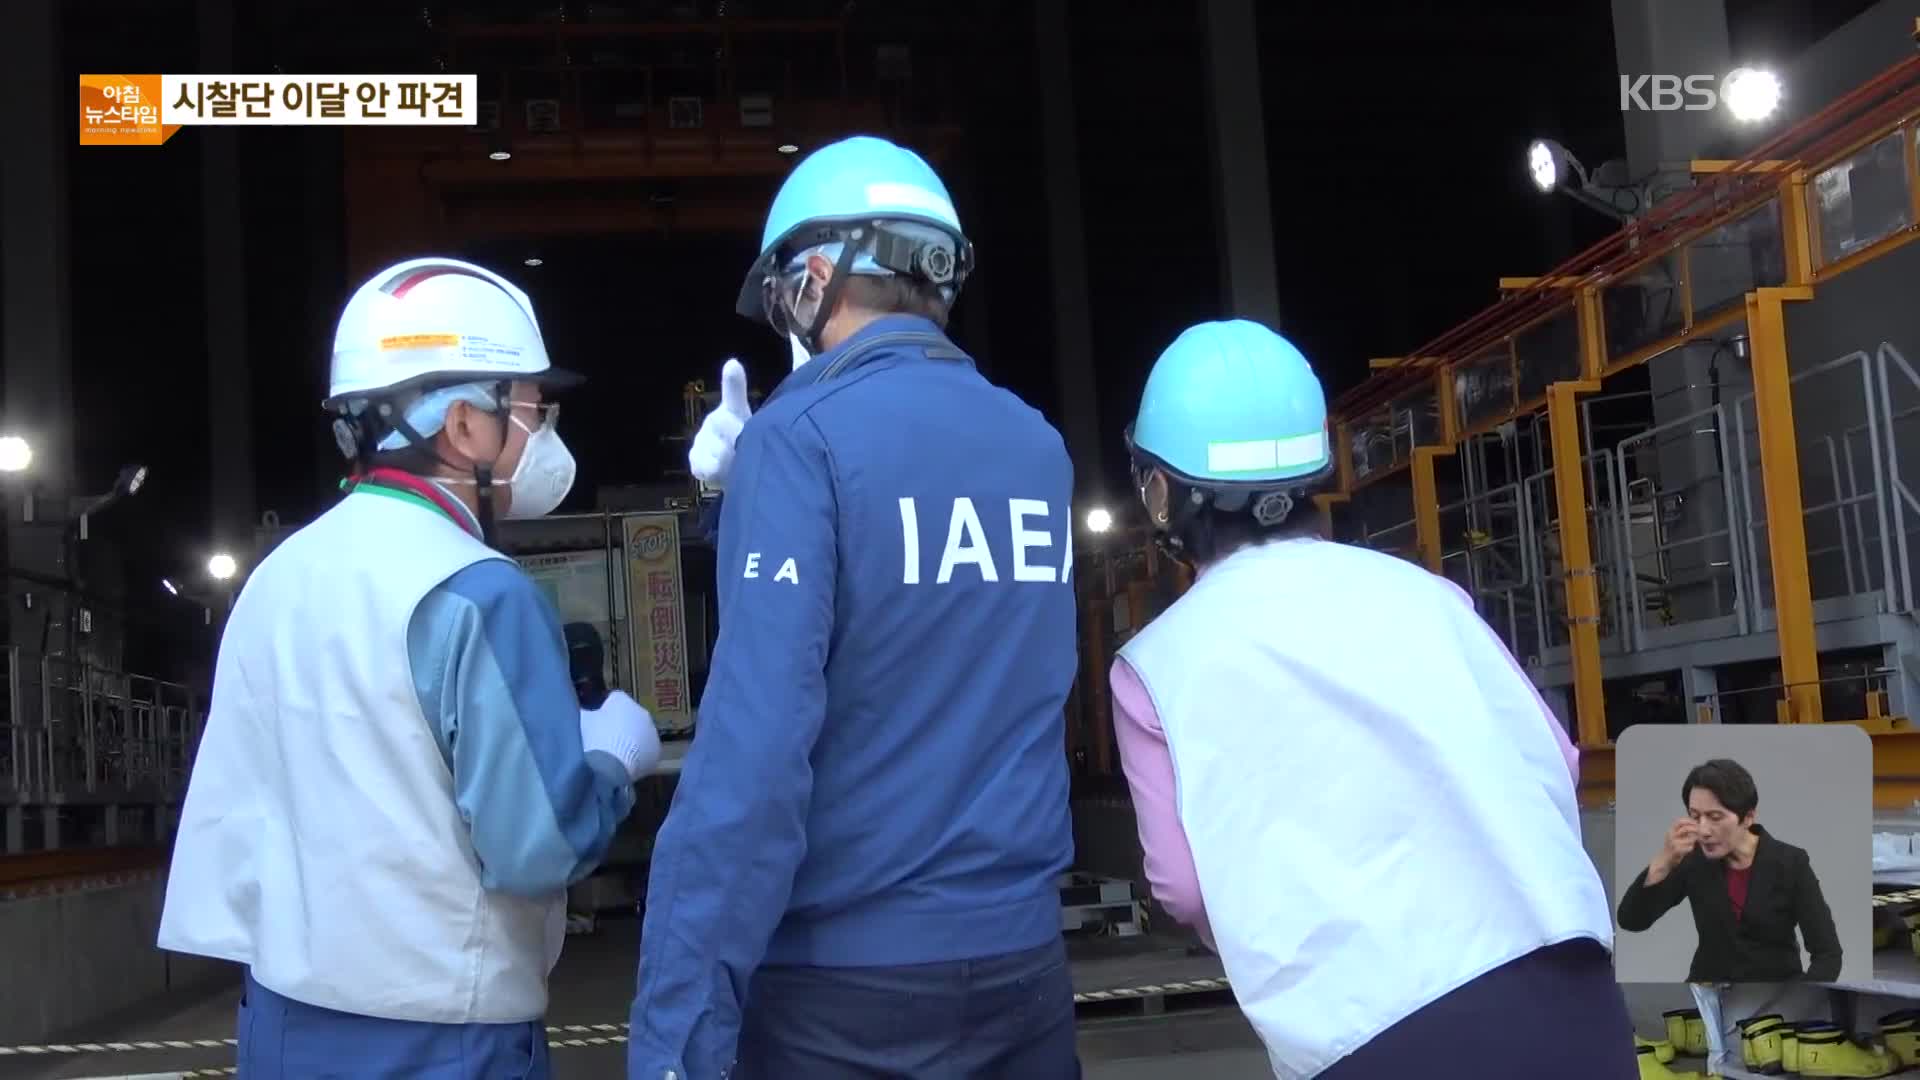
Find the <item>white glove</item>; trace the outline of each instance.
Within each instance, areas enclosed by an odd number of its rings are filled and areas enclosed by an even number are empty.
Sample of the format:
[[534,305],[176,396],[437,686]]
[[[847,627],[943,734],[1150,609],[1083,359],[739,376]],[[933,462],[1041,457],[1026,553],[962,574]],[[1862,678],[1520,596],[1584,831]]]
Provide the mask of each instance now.
[[728,359],[721,370],[721,403],[706,416],[690,447],[688,459],[690,470],[697,479],[716,489],[723,488],[734,457],[735,444],[751,413],[745,369],[737,359]]
[[611,691],[599,709],[581,711],[581,736],[584,750],[603,752],[617,758],[634,782],[650,774],[657,763],[661,752],[657,728],[648,711],[623,691]]

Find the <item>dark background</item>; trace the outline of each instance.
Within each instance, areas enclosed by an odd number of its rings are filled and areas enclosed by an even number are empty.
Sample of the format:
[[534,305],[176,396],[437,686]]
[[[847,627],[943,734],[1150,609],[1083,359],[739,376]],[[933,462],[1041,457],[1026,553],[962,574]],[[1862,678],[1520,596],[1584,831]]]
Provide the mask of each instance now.
[[[1261,3],[1260,47],[1282,329],[1308,353],[1333,394],[1364,377],[1368,357],[1402,355],[1493,301],[1498,276],[1539,273],[1601,236],[1608,223],[1563,199],[1542,200],[1524,178],[1523,149],[1533,136],[1555,136],[1592,165],[1624,152],[1610,4],[1588,0],[1559,3],[1275,3]],[[206,286],[203,270],[200,134],[188,127],[161,148],[74,148],[69,162],[77,486],[103,490],[123,462],[151,465],[151,486],[100,526],[125,544],[130,591],[203,561],[210,527]],[[1076,2],[1071,57],[1106,480],[1122,491],[1120,435],[1151,360],[1186,324],[1232,314],[1223,309],[1200,20],[1190,2]],[[589,372],[593,391],[567,402],[564,430],[582,467],[569,508],[590,507],[596,486],[649,481],[679,462],[680,387],[738,352],[767,386],[785,365],[786,344],[730,312],[758,236],[630,235],[541,242],[539,269],[522,267],[523,241],[465,251],[522,283],[534,297],[555,363]],[[318,405],[336,311],[352,288],[344,263],[338,129],[251,129],[241,133],[242,198],[258,507],[299,522],[326,506],[338,479]],[[1039,93],[1032,13],[1024,2],[906,3],[863,6],[921,20],[923,38],[943,41],[957,67],[951,82],[974,182],[958,203],[984,264],[973,288],[990,306],[989,340],[961,338],[993,376],[1057,419]],[[422,71],[408,26],[419,21],[421,3],[236,0],[238,72]],[[199,72],[195,5],[185,0],[76,0],[69,7],[64,61],[71,88],[81,72]],[[1868,6],[1865,0],[1728,0],[1736,57],[1780,63]],[[460,6],[514,17],[550,3],[473,0]],[[839,9],[838,3],[759,4],[760,14]]]

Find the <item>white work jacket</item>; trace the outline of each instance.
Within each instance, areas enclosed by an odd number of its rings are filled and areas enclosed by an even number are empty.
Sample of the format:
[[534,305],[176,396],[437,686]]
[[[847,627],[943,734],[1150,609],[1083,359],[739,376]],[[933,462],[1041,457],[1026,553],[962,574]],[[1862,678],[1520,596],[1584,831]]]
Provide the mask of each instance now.
[[1600,877],[1582,845],[1575,792],[1565,759],[1530,684],[1457,589],[1418,566],[1364,549],[1315,540],[1289,540],[1243,549],[1206,571],[1186,594],[1120,650],[1150,694],[1174,762],[1179,821],[1189,842],[1205,908],[1230,982],[1281,1078],[1311,1078],[1418,1009],[1490,970],[1547,945],[1587,937],[1612,947],[1612,923]]
[[545,1014],[548,975],[565,939],[564,890],[536,900],[487,890],[453,791],[452,773],[423,712],[408,663],[408,622],[424,596],[455,573],[482,560],[505,558],[443,514],[385,495],[359,491],[289,538],[255,569],[231,613],[221,644],[210,711],[179,826],[159,936],[160,948],[244,963],[263,986],[296,1001],[364,1016],[446,1023],[529,1021]]

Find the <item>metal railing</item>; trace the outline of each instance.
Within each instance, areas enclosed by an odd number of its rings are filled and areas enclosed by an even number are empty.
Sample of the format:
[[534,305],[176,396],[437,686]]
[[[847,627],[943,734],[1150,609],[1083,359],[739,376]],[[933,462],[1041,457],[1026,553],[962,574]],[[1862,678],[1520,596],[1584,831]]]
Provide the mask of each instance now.
[[[1617,650],[1641,650],[1657,644],[1658,627],[1725,619],[1726,635],[1754,633],[1772,604],[1771,567],[1752,390],[1721,403],[1613,438],[1594,438],[1591,413],[1583,416],[1591,544],[1600,604],[1601,638]],[[1808,539],[1808,569],[1817,599],[1872,596],[1882,612],[1915,612],[1914,581],[1920,574],[1920,497],[1902,471],[1901,444],[1920,445],[1920,374],[1891,343],[1795,372],[1790,381],[1797,401],[1810,406],[1800,449]],[[1516,483],[1483,490],[1469,467],[1467,497],[1441,507],[1443,571],[1469,591],[1519,656],[1566,645],[1564,599],[1557,590],[1559,521],[1551,467],[1529,474]],[[1670,599],[1679,589],[1696,589],[1704,598],[1690,614]],[[1841,416],[1856,422],[1820,433],[1811,418]]]
[[1418,563],[1421,559],[1418,546],[1416,520],[1409,519],[1375,529],[1362,521],[1358,541],[1358,545]]
[[[1792,375],[1796,407],[1807,406],[1799,460],[1808,543],[1806,570],[1815,600],[1876,596],[1881,611],[1913,612],[1913,579],[1908,534],[1920,528],[1920,500],[1901,478],[1898,424],[1920,414],[1920,402],[1897,412],[1893,407],[1894,388],[1920,392],[1920,376],[1892,345],[1883,343],[1873,352],[1859,350]],[[1749,602],[1756,613],[1773,607],[1764,492],[1757,480],[1757,426],[1751,390],[1734,399],[1733,464],[1738,481],[1742,542]],[[1859,422],[1823,434],[1815,427],[1818,417],[1844,413],[1860,417]]]
[[[1757,612],[1772,606],[1763,493],[1759,488],[1751,390],[1723,403],[1637,431],[1586,457],[1591,536],[1604,623],[1614,618],[1629,629],[1618,645],[1634,650],[1650,645],[1647,614],[1659,608],[1663,624],[1730,616],[1733,634],[1753,632]],[[1888,611],[1912,611],[1917,544],[1908,539],[1920,530],[1920,497],[1901,479],[1897,424],[1920,415],[1920,399],[1896,413],[1891,398],[1896,388],[1920,395],[1920,375],[1893,346],[1883,344],[1875,355],[1857,352],[1792,376],[1797,395],[1817,380],[1858,364],[1857,424],[1831,434],[1813,436],[1802,448],[1802,474],[1810,478],[1805,516],[1814,527],[1808,562],[1818,570],[1826,559],[1835,572],[1817,574],[1821,597],[1882,594]],[[1536,551],[1526,565],[1528,578],[1543,589],[1556,563],[1557,514],[1550,467],[1521,481],[1529,496],[1516,502]],[[1465,568],[1472,555],[1454,537],[1486,531],[1470,522],[1465,528],[1442,526],[1449,545],[1442,563],[1463,586],[1483,584],[1484,574]],[[1678,618],[1664,598],[1678,583],[1706,588],[1711,602],[1695,619]],[[1677,448],[1689,458],[1686,481],[1666,484],[1662,459]],[[1473,504],[1495,504],[1498,488],[1440,508],[1444,524]],[[1689,504],[1698,512],[1691,528],[1676,528]],[[1549,588],[1538,597],[1541,610],[1552,610],[1556,597]],[[1549,630],[1544,645],[1564,644],[1564,636]],[[1585,443],[1594,442],[1589,414]]]
[[1523,505],[1521,483],[1510,483],[1439,507],[1442,572],[1471,596],[1483,617],[1492,625],[1517,657],[1538,657],[1546,647],[1541,591],[1541,570],[1531,517]]
[[[1615,467],[1615,451],[1604,447],[1581,456],[1588,496],[1586,521],[1598,603],[1598,634],[1603,648],[1618,652],[1631,646],[1625,630],[1627,591],[1622,578],[1628,571],[1623,493],[1618,488],[1618,471]],[[1561,529],[1554,468],[1548,467],[1524,480],[1529,492],[1527,504],[1534,517],[1538,564],[1550,571],[1542,575],[1542,609],[1550,613],[1546,643],[1552,649],[1570,644],[1564,585],[1564,565],[1558,548]]]
[[[1567,288],[1598,289],[1602,316],[1626,302],[1645,308],[1650,291],[1660,305],[1658,322],[1674,333],[1623,356],[1607,325],[1599,326],[1602,354],[1626,364],[1653,357],[1701,330],[1710,310],[1733,319],[1732,300],[1752,286],[1788,283],[1797,245],[1807,245],[1816,268],[1824,271],[1890,240],[1908,220],[1914,196],[1910,125],[1920,110],[1920,58],[1909,58],[1830,103],[1825,109],[1749,152],[1750,156],[1674,194],[1597,245],[1574,256],[1447,333],[1410,351],[1431,362],[1381,370],[1340,396],[1331,412],[1347,422],[1431,379],[1435,387],[1471,370],[1512,335],[1565,303]],[[1667,273],[1667,263],[1700,243],[1710,252],[1727,244],[1721,230],[1773,204],[1785,210],[1789,199],[1803,200],[1782,217],[1778,250],[1762,222],[1745,229],[1751,245],[1764,245],[1764,264],[1738,274],[1710,259],[1709,268],[1720,286],[1687,298],[1685,267]],[[1806,162],[1812,174],[1776,168],[1777,162]],[[1506,414],[1529,403],[1502,397]],[[1504,412],[1491,410],[1479,420],[1498,423]],[[1863,168],[1873,182],[1865,184],[1853,174]]]
[[[1517,481],[1482,489],[1486,467],[1466,466],[1467,496],[1439,508],[1442,571],[1473,597],[1479,611],[1519,659],[1539,663],[1549,650],[1568,644],[1562,558],[1559,551],[1560,521],[1552,468],[1537,455],[1531,463],[1509,454],[1508,467],[1524,471]],[[1587,523],[1599,593],[1602,642],[1617,650],[1624,647],[1626,589],[1620,580],[1627,563],[1615,451],[1602,447],[1581,458],[1590,497]]]
[[[1904,479],[1901,467],[1899,424],[1920,414],[1920,399],[1912,406],[1895,409],[1894,390],[1897,386],[1905,395],[1920,397],[1920,375],[1894,345],[1883,341],[1875,352],[1879,412],[1885,435],[1884,459],[1887,496],[1879,501],[1883,535],[1892,535],[1892,566],[1888,578],[1893,611],[1915,612],[1914,587],[1915,570],[1912,559],[1918,546],[1909,542],[1909,535],[1920,529],[1920,499]],[[1882,462],[1875,460],[1876,477]]]
[[[1733,488],[1727,475],[1726,412],[1721,404],[1651,426],[1617,441],[1614,457],[1614,492],[1627,494],[1614,502],[1613,517],[1623,558],[1618,577],[1624,585],[1628,626],[1636,649],[1648,643],[1647,612],[1655,608],[1666,625],[1732,615],[1737,619],[1739,634],[1750,630],[1741,581],[1739,544],[1732,523],[1738,520]],[[1698,605],[1676,604],[1676,593],[1705,588],[1710,602],[1700,611],[1686,611]],[[1668,458],[1681,457],[1684,480],[1668,483]],[[1709,472],[1686,467],[1710,455],[1715,464]],[[1711,454],[1700,452],[1703,440]]]
[[[1694,696],[1695,722],[1765,724],[1785,722],[1787,691],[1797,684],[1772,682],[1762,685],[1722,689]],[[1891,687],[1901,676],[1895,669],[1881,669],[1823,677],[1816,682],[1822,688],[1822,701],[1830,703],[1825,711],[1836,723],[1884,719]]]
[[25,660],[16,646],[6,651],[7,712],[0,744],[0,784],[4,801],[29,804],[65,801],[165,803],[181,798],[205,719],[197,694],[183,685],[136,674],[105,670],[60,656]]

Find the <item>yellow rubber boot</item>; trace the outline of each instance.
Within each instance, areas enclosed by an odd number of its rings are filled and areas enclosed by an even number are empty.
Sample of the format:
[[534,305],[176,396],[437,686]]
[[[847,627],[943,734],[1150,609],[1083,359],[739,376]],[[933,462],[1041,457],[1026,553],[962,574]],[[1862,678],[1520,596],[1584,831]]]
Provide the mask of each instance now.
[[1788,1024],[1781,1032],[1782,1067],[1785,1072],[1795,1074],[1800,1072],[1798,1024]]
[[1656,1060],[1663,1064],[1671,1063],[1675,1059],[1676,1051],[1670,1042],[1666,1040],[1647,1040],[1636,1035],[1635,1040],[1636,1049],[1643,1047],[1651,1048]]
[[1662,1013],[1667,1029],[1668,1041],[1678,1053],[1703,1057],[1708,1051],[1705,1024],[1698,1009],[1679,1009]]
[[1875,1078],[1887,1076],[1900,1068],[1899,1062],[1883,1043],[1858,1041],[1836,1025],[1826,1024],[1802,1025],[1798,1033],[1800,1075],[1804,1077],[1825,1078]]
[[1657,1044],[1636,1038],[1636,1046],[1639,1080],[1701,1080],[1700,1074],[1693,1071],[1675,1072],[1659,1059],[1656,1050]]
[[1683,1048],[1686,1037],[1686,1020],[1689,1015],[1698,1016],[1698,1009],[1667,1010],[1663,1015],[1666,1032],[1666,1041],[1677,1049]]
[[1737,1027],[1740,1033],[1742,1057],[1745,1068],[1765,1075],[1783,1072],[1782,1036],[1788,1025],[1784,1018],[1778,1014],[1765,1014],[1739,1021]]
[[1888,1014],[1880,1018],[1879,1027],[1880,1036],[1902,1067],[1912,1067],[1920,1064],[1920,1009],[1907,1009]]

